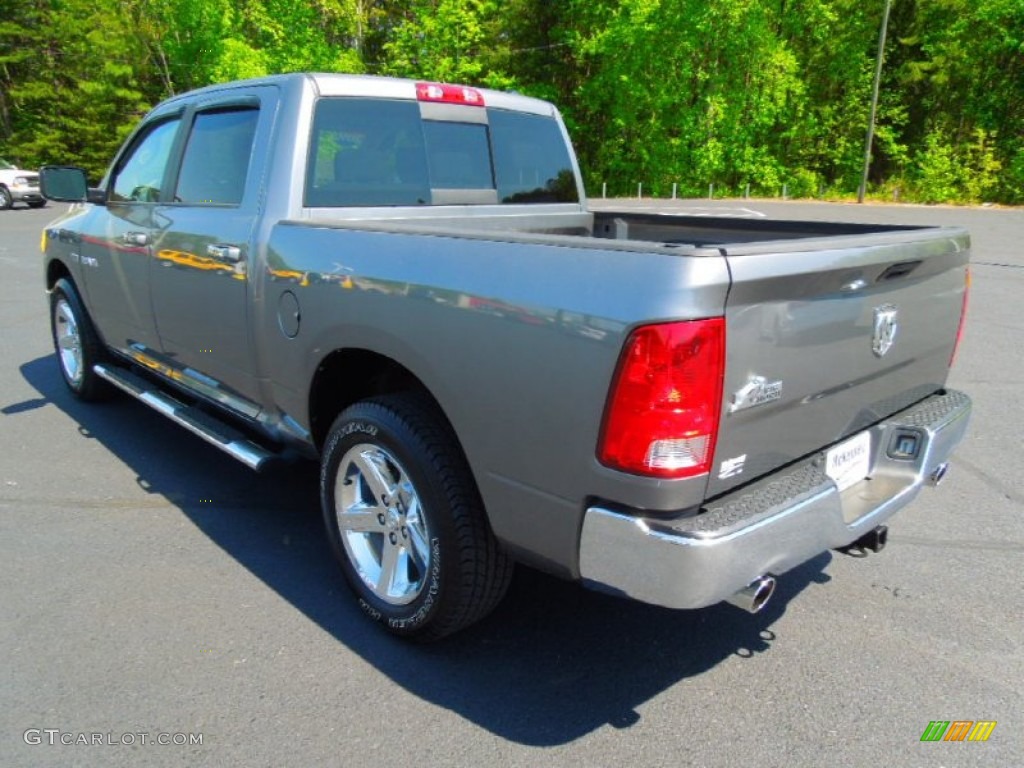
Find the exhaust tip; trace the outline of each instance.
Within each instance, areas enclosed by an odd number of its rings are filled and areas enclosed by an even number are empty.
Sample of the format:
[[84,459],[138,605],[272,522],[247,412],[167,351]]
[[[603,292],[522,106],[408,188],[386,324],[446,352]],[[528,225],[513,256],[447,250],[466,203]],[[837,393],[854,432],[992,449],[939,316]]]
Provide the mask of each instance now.
[[938,486],[946,476],[949,468],[948,462],[943,462],[934,469],[929,476],[928,481],[931,486]]
[[853,542],[845,546],[836,549],[845,554],[856,557],[866,557],[868,552],[880,553],[884,549],[887,544],[888,534],[888,526],[881,525],[871,530]]
[[729,597],[726,601],[751,613],[755,614],[762,610],[774,593],[776,580],[773,576],[765,575],[756,579],[746,586]]

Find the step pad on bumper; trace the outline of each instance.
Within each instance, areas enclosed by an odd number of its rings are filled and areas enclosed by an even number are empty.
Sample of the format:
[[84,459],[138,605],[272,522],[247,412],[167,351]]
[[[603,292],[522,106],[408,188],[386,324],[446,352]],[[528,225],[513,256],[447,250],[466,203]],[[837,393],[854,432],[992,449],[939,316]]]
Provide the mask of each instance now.
[[[825,471],[825,450],[800,461],[744,488],[730,492],[703,507],[697,515],[670,522],[665,528],[677,533],[698,536],[722,536],[785,508],[801,502],[811,496],[829,490],[832,484]],[[969,398],[961,392],[948,391],[944,394],[932,396],[874,426],[876,450],[875,475],[881,484],[887,468],[884,464],[890,461],[884,454],[894,429],[936,430],[944,425],[954,415],[971,406]],[[913,468],[913,463],[901,462],[894,465],[908,485],[913,481],[905,470]],[[857,517],[857,513],[850,511],[847,518]],[[935,467],[925,467],[929,473]],[[651,527],[662,528],[653,522]]]
[[[971,410],[970,398],[958,392],[946,391],[935,395],[871,427],[871,466],[867,477],[841,490],[825,473],[825,450],[708,503],[703,514],[670,520],[644,516],[644,512],[594,504],[586,510],[580,541],[580,574],[584,583],[593,588],[672,608],[698,608],[722,601],[764,574],[781,574],[828,550],[846,546],[883,523],[913,499],[937,469],[945,464],[965,433]],[[901,450],[910,434],[913,451]]]

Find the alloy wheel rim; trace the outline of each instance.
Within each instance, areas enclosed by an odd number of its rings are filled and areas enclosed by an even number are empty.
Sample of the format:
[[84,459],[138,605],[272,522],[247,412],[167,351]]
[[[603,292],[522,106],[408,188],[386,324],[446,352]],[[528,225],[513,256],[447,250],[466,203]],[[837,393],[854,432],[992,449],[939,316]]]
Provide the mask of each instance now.
[[335,511],[342,542],[349,560],[359,577],[377,598],[391,605],[408,605],[423,592],[432,563],[429,529],[418,494],[407,472],[393,455],[379,445],[364,443],[353,446],[342,456],[335,484]]
[[62,298],[58,301],[55,310],[55,328],[56,342],[63,372],[72,385],[77,386],[81,383],[83,376],[83,366],[81,340],[78,325],[73,312],[66,299]]

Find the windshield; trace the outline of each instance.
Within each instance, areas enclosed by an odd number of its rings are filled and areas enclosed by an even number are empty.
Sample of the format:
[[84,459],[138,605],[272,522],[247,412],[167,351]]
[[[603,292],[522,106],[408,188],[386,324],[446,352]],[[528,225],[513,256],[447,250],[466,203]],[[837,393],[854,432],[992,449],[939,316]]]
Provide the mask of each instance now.
[[17,170],[17,167],[13,164],[10,163],[4,159],[0,157],[0,170]]

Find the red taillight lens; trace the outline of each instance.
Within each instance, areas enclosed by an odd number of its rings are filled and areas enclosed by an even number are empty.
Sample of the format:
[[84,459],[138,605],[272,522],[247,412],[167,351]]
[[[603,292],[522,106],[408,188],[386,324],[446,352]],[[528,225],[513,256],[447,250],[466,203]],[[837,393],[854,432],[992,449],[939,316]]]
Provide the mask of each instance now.
[[611,390],[598,450],[599,460],[605,465],[628,472],[663,478],[682,478],[708,473],[713,457],[721,403],[724,366],[725,327],[723,317],[701,320],[646,326],[635,330],[626,342]]
[[484,99],[482,94],[474,88],[458,85],[418,82],[416,86],[417,100],[422,101],[460,104],[474,106],[484,106]]
[[949,364],[951,368],[953,366],[963,333],[966,318],[971,282],[971,275],[969,266],[965,268],[965,284],[960,317],[954,345]]

